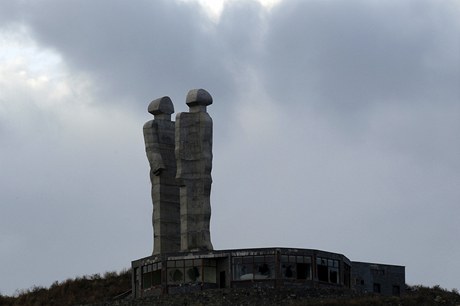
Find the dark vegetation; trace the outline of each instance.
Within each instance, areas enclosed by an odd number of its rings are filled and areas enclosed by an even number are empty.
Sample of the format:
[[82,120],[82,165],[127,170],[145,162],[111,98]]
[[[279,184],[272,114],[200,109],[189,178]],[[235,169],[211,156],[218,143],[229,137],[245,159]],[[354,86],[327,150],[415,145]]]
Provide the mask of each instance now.
[[154,297],[142,299],[135,302],[131,301],[127,301],[119,304],[100,304],[94,306],[106,306],[110,305],[129,306],[164,305],[176,305],[199,306],[211,305],[240,306],[264,305],[315,306],[418,306],[431,306],[433,305],[460,306],[460,296],[456,290],[450,291],[441,288],[437,286],[431,288],[420,286],[408,287],[408,292],[402,297],[389,297],[373,294],[358,294],[351,292],[345,292],[338,290],[328,289],[295,290],[283,289],[276,290],[270,289],[257,288],[249,289],[221,289],[211,290],[195,293],[182,294],[165,296],[160,298]]
[[96,274],[89,276],[78,277],[74,279],[69,279],[62,282],[55,282],[48,288],[36,286],[26,290],[20,290],[14,297],[0,295],[0,306],[25,306],[32,305],[34,306],[73,305],[95,303],[108,301],[121,294],[131,289],[131,270],[124,270],[118,273],[116,272],[107,272],[102,275]]
[[137,300],[123,299],[123,294],[131,289],[131,270],[125,270],[119,273],[115,272],[107,272],[102,276],[98,274],[71,279],[61,282],[56,282],[48,288],[36,287],[18,292],[15,296],[0,296],[0,306],[18,305],[25,306],[31,305],[35,306],[54,305],[83,305],[88,304],[96,306],[123,305],[233,305],[326,305],[334,306],[345,305],[355,306],[366,305],[420,306],[443,305],[460,305],[460,293],[455,289],[450,291],[437,286],[432,287],[416,286],[409,286],[405,294],[401,297],[386,297],[371,294],[361,295],[351,292],[320,290],[301,291],[260,289],[221,289],[185,294],[171,295],[163,297],[154,297]]
[[374,294],[358,295],[345,295],[337,297],[327,297],[310,299],[309,301],[299,301],[290,304],[292,305],[308,305],[349,306],[365,306],[369,305],[378,306],[417,306],[446,305],[460,306],[460,293],[455,289],[451,291],[441,288],[440,286],[428,287],[418,285],[416,286],[408,286],[405,294],[401,297],[387,297]]

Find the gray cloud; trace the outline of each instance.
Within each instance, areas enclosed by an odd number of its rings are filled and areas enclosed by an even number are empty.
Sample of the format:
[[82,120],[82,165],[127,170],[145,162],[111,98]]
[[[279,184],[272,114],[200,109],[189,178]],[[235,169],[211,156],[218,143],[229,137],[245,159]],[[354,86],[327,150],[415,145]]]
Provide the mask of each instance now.
[[211,88],[222,88],[218,84],[224,83],[231,87],[231,80],[226,70],[222,67],[225,62],[219,60],[215,44],[215,37],[210,30],[212,23],[197,5],[164,1],[142,1],[128,7],[123,1],[101,2],[97,4],[74,1],[64,3],[55,1],[44,1],[29,8],[34,13],[40,5],[44,14],[31,16],[31,25],[38,39],[44,43],[52,46],[65,55],[71,65],[77,69],[89,71],[97,76],[98,87],[105,89],[108,95],[119,95],[137,99],[141,103],[155,92],[170,93],[183,92],[182,88],[204,84]]
[[[454,85],[459,83],[459,65],[445,69],[445,62],[458,62],[458,44],[454,44],[459,25],[456,17],[458,9],[452,10],[453,2],[436,3],[432,1],[408,1],[401,3],[390,1],[379,3],[372,1],[357,1],[349,3],[310,1],[289,1],[274,10],[267,37],[267,58],[263,64],[271,73],[267,71],[263,74],[267,81],[267,88],[274,90],[273,94],[279,93],[316,98],[318,104],[327,109],[336,109],[341,112],[360,111],[363,107],[377,103],[397,103],[416,100],[429,101],[443,97],[445,92],[450,92],[450,97],[459,92]],[[285,78],[287,82],[278,82],[280,74]]]

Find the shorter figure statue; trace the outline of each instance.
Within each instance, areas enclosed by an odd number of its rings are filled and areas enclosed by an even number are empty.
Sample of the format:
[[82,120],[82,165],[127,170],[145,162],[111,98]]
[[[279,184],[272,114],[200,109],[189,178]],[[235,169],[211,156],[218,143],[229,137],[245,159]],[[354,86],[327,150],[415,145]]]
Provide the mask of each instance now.
[[144,124],[143,131],[147,157],[150,164],[150,178],[152,186],[151,194],[153,206],[153,214],[152,218],[154,234],[153,251],[154,255],[171,252],[176,252],[180,251],[180,210],[179,187],[175,180],[176,172],[175,147],[175,123],[171,121],[171,115],[174,111],[173,103],[169,97],[162,97],[151,102],[148,107],[148,112],[154,115],[154,120],[149,121]]
[[176,131],[175,135],[176,146],[175,151],[177,167],[177,180],[180,185],[180,206],[181,228],[181,251],[213,250],[210,237],[210,222],[211,212],[210,197],[212,180],[211,176],[212,164],[212,129],[213,125],[212,120],[206,110],[207,106],[212,104],[212,97],[206,90],[202,89],[189,90],[185,103],[189,106],[189,112],[179,113],[176,117]]

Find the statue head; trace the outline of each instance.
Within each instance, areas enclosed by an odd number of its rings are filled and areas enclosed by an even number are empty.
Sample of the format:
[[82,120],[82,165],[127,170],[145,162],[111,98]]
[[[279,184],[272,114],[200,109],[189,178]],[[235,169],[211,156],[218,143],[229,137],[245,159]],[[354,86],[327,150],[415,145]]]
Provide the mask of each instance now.
[[154,100],[149,104],[148,108],[148,112],[155,116],[160,115],[167,115],[170,117],[171,114],[174,113],[174,108],[173,104],[171,100],[168,96],[165,96]]
[[213,100],[212,97],[206,90],[202,89],[193,89],[188,92],[186,99],[186,103],[190,108],[192,111],[192,108],[204,109],[205,110],[208,105],[212,104]]

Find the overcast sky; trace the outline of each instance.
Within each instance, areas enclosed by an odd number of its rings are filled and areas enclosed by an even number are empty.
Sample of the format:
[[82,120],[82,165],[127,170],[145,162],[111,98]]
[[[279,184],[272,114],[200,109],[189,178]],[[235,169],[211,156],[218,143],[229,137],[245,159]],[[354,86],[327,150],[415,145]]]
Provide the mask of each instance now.
[[153,117],[146,112],[149,101],[167,95],[174,101],[176,112],[187,111],[184,98],[190,88],[206,88],[215,100],[208,110],[214,121],[214,145],[211,236],[214,248],[285,247],[310,248],[342,253],[352,260],[405,265],[407,283],[460,289],[460,83],[460,3],[454,0],[340,0],[229,1],[210,6],[204,1],[141,0],[134,2],[115,0],[84,1],[70,0],[1,0],[0,11],[0,293],[7,294],[36,285],[46,286],[69,278],[130,267],[130,261],[152,254],[152,236],[149,168],[143,141],[142,125]]

